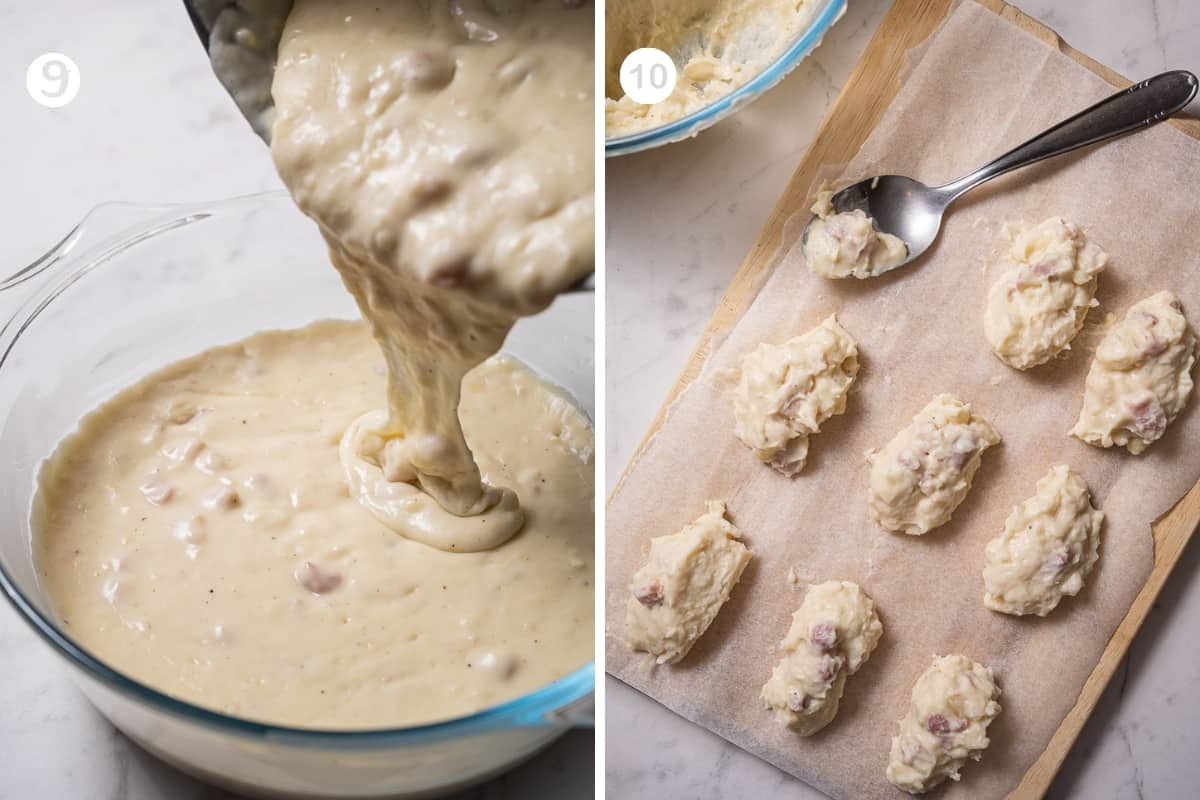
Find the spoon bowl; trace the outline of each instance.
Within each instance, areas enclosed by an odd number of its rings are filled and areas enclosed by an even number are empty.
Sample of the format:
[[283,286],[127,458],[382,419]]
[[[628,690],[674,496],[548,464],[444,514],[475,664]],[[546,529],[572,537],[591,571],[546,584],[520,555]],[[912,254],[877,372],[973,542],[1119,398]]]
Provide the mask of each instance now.
[[830,200],[836,214],[860,210],[870,218],[877,230],[895,235],[905,243],[908,252],[906,259],[895,266],[903,266],[923,253],[935,240],[940,229],[942,217],[951,198],[940,188],[928,186],[909,177],[897,175],[881,175],[861,181],[837,192]]

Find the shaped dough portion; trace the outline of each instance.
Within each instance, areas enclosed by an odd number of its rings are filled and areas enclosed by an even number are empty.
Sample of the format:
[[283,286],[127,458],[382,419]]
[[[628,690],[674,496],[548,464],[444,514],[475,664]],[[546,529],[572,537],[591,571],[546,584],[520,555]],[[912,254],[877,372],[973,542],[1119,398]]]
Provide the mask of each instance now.
[[825,278],[868,278],[877,276],[898,266],[907,258],[907,247],[901,239],[893,235],[877,231],[873,220],[860,210],[835,214],[831,201],[834,192],[821,189],[811,210],[818,217],[809,224],[803,247],[805,259],[810,271]]
[[1166,428],[1186,406],[1193,387],[1190,371],[1194,363],[1195,339],[1176,296],[1171,291],[1161,291],[1133,305],[1122,320],[1110,329],[1100,344],[1086,380],[1082,409],[1071,434],[1090,444],[1102,447],[1125,446],[1132,454],[1139,454],[1164,435]]
[[857,584],[847,581],[829,581],[810,587],[802,605],[793,615],[791,626],[780,647],[785,654],[760,692],[762,698],[781,723],[803,736],[811,735],[827,725],[836,714],[847,676],[855,673],[868,659],[882,635],[882,628],[872,600]]
[[844,413],[847,394],[858,373],[857,345],[832,314],[815,328],[780,345],[762,344],[742,358],[740,382],[734,396],[735,433],[762,460],[787,477],[797,475],[806,463],[809,436],[819,431],[819,425],[833,415]]
[[899,722],[898,736],[893,737],[886,777],[898,789],[914,794],[924,793],[948,778],[959,781],[959,772],[968,759],[980,760],[989,743],[985,730],[1002,709],[997,701],[1001,693],[991,670],[961,655],[935,657],[933,664],[919,677],[912,691],[910,708]]
[[674,663],[682,659],[713,621],[738,581],[752,554],[739,539],[741,533],[723,517],[727,508],[723,502],[709,501],[706,512],[678,533],[652,538],[647,562],[633,575],[626,615],[626,639],[631,649],[652,654],[658,664]]
[[1017,235],[1010,250],[1013,264],[990,289],[984,317],[985,335],[995,354],[1012,367],[1023,370],[1042,364],[1069,347],[1083,325],[1089,309],[1096,304],[1094,298],[1100,273],[1107,264],[1107,254],[1087,238],[1077,226],[1058,217],[1052,217],[1037,225],[1027,226]]
[[1034,496],[1015,507],[1007,519],[1003,533],[986,546],[983,576],[986,589],[984,603],[989,609],[1013,615],[1035,614],[1044,617],[1058,605],[1064,595],[1074,596],[1079,592],[1098,558],[1099,535],[1104,515],[1092,505],[1087,485],[1082,478],[1064,465],[1056,465],[1038,482]]
[[949,521],[953,512],[966,496],[985,450],[1000,441],[1000,436],[986,420],[972,413],[970,406],[946,393],[934,397],[920,413],[883,448],[867,454],[871,463],[869,505],[870,516],[885,530],[919,536]]

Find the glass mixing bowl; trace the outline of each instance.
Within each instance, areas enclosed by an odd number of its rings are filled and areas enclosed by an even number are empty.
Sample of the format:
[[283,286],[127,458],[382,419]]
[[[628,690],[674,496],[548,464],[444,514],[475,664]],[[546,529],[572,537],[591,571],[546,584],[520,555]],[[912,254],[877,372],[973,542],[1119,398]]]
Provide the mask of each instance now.
[[[0,284],[0,298],[27,293],[0,333],[0,585],[15,608],[65,665],[88,697],[124,733],[157,756],[205,780],[249,794],[277,797],[415,797],[435,795],[488,778],[537,752],[574,725],[589,725],[593,707],[594,663],[523,697],[463,718],[408,728],[338,731],[289,728],[228,716],[166,695],[110,668],[74,643],[56,621],[34,569],[29,512],[38,466],[83,414],[154,369],[217,344],[232,341],[262,329],[296,327],[321,318],[357,318],[355,305],[325,257],[325,246],[314,225],[298,211],[284,192],[195,205],[145,206],[113,203],[98,207],[46,255]],[[593,415],[593,296],[565,295],[543,314],[519,321],[504,348],[569,392]]]
[[605,140],[605,156],[623,155],[657,147],[692,137],[744,107],[781,81],[810,53],[820,44],[827,31],[845,13],[847,0],[812,0],[815,4],[811,10],[808,23],[773,61],[769,62],[758,74],[727,95],[681,118],[657,127]]

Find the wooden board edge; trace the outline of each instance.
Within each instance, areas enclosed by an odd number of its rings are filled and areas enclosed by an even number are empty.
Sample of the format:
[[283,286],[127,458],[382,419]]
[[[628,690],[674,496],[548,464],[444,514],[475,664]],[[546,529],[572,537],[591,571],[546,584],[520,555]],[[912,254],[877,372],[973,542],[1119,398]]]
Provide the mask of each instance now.
[[[773,264],[786,221],[805,198],[822,164],[846,163],[865,140],[835,136],[834,131],[871,131],[899,90],[906,52],[924,42],[942,23],[957,0],[896,0],[881,22],[824,120],[731,282],[642,439],[610,492],[609,503],[620,489],[632,467],[661,426],[673,402],[700,375],[714,341],[730,328],[754,299],[761,279]],[[1112,636],[1075,702],[1038,759],[1030,767],[1009,797],[1019,800],[1044,796],[1190,539],[1200,518],[1200,482],[1151,528],[1155,540],[1154,565],[1146,582]],[[1054,31],[1003,0],[963,0],[979,4],[1064,54],[1118,89],[1129,86],[1131,80],[1069,45]],[[872,72],[887,65],[885,89],[874,91],[864,102],[856,94],[860,84],[873,83]],[[1166,123],[1200,140],[1200,120],[1176,118]]]
[[1086,681],[1075,704],[1065,717],[1041,755],[1027,771],[1010,797],[1019,799],[1043,797],[1116,670],[1196,529],[1196,521],[1200,514],[1200,483],[1197,483],[1170,511],[1153,526],[1155,545],[1155,564],[1146,582],[1110,639],[1096,666]]

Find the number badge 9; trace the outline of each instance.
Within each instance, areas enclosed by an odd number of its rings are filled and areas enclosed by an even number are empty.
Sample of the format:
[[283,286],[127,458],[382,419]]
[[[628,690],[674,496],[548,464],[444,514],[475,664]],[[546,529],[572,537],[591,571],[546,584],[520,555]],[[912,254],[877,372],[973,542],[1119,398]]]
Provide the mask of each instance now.
[[26,84],[31,97],[41,105],[51,108],[57,108],[67,105],[78,93],[80,85],[80,72],[74,61],[65,55],[57,53],[46,53],[33,60],[26,73]]

